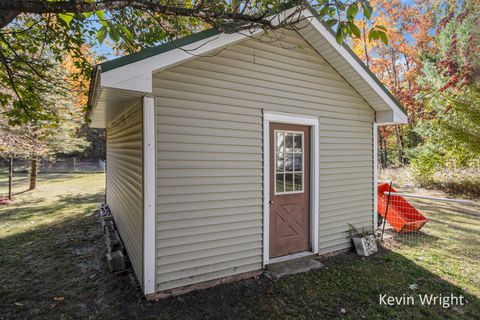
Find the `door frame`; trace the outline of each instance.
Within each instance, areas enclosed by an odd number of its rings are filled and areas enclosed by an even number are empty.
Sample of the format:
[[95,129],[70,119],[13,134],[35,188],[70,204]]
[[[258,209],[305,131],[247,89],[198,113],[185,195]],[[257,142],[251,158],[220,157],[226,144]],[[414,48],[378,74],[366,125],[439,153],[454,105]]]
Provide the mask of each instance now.
[[[319,251],[319,238],[318,236],[319,222],[318,214],[319,206],[319,117],[285,113],[264,111],[263,116],[263,187],[263,266],[269,265],[269,231],[270,207],[269,203],[270,195],[270,140],[269,136],[270,132],[270,122],[309,126],[311,131],[310,154],[311,154],[310,165],[311,184],[310,189],[310,237],[312,253],[317,254]],[[295,258],[299,253],[291,255],[291,258]],[[285,256],[281,260],[287,260],[289,256]]]

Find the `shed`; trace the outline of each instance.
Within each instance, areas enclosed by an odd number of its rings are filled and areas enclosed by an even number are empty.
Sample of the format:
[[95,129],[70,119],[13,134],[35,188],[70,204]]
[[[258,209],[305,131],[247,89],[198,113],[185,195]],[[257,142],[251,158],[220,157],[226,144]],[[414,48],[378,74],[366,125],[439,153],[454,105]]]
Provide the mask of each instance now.
[[107,144],[106,196],[135,272],[146,296],[150,298],[169,295],[256,275],[273,263],[312,254],[325,254],[349,248],[351,244],[346,235],[349,223],[359,227],[376,224],[377,125],[408,122],[405,110],[346,45],[338,45],[333,34],[309,9],[305,9],[289,27],[266,32],[223,34],[213,29],[100,64],[96,67],[90,95],[92,109],[89,115],[92,127],[106,128]]

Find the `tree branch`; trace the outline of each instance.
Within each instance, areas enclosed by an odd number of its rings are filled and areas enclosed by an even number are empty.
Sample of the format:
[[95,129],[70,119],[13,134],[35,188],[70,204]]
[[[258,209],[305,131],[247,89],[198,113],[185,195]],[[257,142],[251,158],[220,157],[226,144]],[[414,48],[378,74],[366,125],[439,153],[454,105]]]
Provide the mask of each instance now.
[[[55,13],[53,14],[66,13],[79,13],[94,12],[104,10],[114,10],[118,9],[131,8],[173,16],[193,17],[203,20],[214,20],[218,19],[251,22],[260,24],[266,27],[273,27],[272,21],[265,18],[265,12],[261,12],[250,14],[246,14],[242,12],[230,12],[224,9],[218,10],[209,7],[207,3],[201,1],[198,6],[190,8],[182,6],[168,5],[162,4],[156,1],[146,0],[108,0],[89,2],[82,0],[60,1],[17,0],[0,0],[0,11],[15,11],[25,13],[38,14]],[[302,0],[295,1],[298,5],[305,4]]]

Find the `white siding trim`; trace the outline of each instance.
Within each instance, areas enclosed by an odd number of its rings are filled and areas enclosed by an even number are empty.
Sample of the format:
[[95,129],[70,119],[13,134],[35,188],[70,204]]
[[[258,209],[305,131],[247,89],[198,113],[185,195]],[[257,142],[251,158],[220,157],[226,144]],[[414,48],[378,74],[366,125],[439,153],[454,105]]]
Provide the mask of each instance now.
[[373,220],[373,230],[377,229],[378,218],[378,214],[377,210],[378,206],[378,198],[377,194],[378,188],[378,124],[374,123],[373,124],[373,165]]
[[269,166],[270,154],[270,141],[269,137],[270,127],[270,122],[284,123],[311,126],[311,155],[312,153],[311,168],[312,182],[310,199],[311,203],[311,238],[312,252],[316,254],[319,252],[319,236],[318,232],[319,226],[318,216],[319,206],[319,138],[320,133],[318,117],[264,111],[263,142],[263,152],[264,156],[263,163],[263,173],[264,177],[263,184],[264,193],[263,198],[263,262],[264,266],[269,263],[269,211],[270,189],[270,170]]
[[155,231],[155,202],[156,196],[155,187],[156,173],[155,164],[156,160],[155,151],[155,109],[154,111],[155,103],[153,97],[144,97],[143,102],[143,129],[144,143],[143,162],[144,168],[143,172],[144,194],[144,283],[144,294],[155,293],[156,254]]

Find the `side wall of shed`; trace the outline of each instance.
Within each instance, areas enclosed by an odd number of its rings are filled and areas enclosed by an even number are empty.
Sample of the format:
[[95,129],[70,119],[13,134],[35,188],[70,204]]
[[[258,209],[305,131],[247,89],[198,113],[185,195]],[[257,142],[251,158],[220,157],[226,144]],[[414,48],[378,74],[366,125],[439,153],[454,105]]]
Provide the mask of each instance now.
[[255,270],[262,269],[262,228],[263,220],[262,177],[263,111],[292,113],[319,117],[320,125],[319,147],[320,151],[319,240],[320,254],[350,247],[345,233],[350,222],[358,227],[372,226],[373,194],[373,152],[372,127],[374,112],[362,98],[307,42],[294,31],[280,30],[258,40],[250,39],[219,51],[209,56],[199,58],[154,74],[153,85],[156,102],[157,158],[157,271],[156,278],[158,291]]
[[143,162],[143,122],[142,105],[141,101],[121,115],[108,126],[106,132],[107,147],[106,187],[107,202],[113,213],[114,219],[138,279],[143,287],[143,170],[142,166]]

